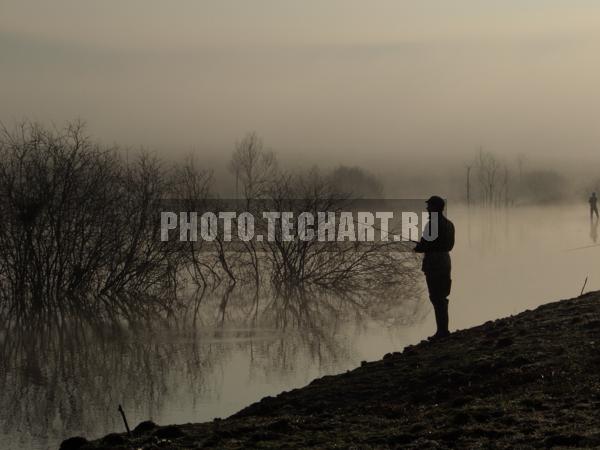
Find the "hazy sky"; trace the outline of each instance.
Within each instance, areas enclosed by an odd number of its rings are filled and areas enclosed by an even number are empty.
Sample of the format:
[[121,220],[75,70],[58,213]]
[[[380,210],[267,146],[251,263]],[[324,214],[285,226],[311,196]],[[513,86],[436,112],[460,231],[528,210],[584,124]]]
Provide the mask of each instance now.
[[10,123],[25,117],[58,124],[78,116],[87,119],[91,133],[104,141],[175,151],[194,147],[199,152],[229,150],[246,131],[256,130],[268,145],[282,154],[304,153],[312,157],[327,156],[350,163],[397,161],[430,154],[473,152],[480,144],[497,152],[589,156],[596,153],[600,137],[600,3],[596,0],[437,0],[377,0],[236,0],[101,0],[0,0],[0,120]]

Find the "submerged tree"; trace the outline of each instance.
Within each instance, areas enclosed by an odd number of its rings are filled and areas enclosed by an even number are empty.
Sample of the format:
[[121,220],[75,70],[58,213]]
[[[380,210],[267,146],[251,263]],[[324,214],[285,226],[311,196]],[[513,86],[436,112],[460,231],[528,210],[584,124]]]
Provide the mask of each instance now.
[[261,197],[265,192],[268,185],[277,171],[277,161],[273,152],[265,150],[261,139],[254,133],[248,133],[241,141],[237,143],[229,164],[229,170],[235,175],[236,191],[236,195],[248,200]]
[[49,130],[35,124],[24,123],[12,131],[3,128],[0,138],[0,208],[5,224],[0,230],[0,307],[12,318],[30,314],[67,316],[75,314],[97,319],[103,317],[121,317],[134,320],[160,312],[171,312],[176,285],[172,271],[176,264],[172,249],[157,239],[159,230],[154,215],[166,186],[166,178],[158,161],[143,155],[130,164],[123,161],[115,149],[102,149],[85,135],[82,123],[69,124],[64,130]]
[[[402,243],[376,242],[355,246],[347,242],[292,239],[267,241],[226,241],[220,233],[215,240],[161,240],[160,214],[167,201],[178,201],[177,211],[230,211],[229,205],[214,194],[212,172],[199,166],[192,158],[171,167],[145,152],[130,160],[122,157],[116,148],[102,148],[85,135],[83,124],[75,122],[62,130],[51,130],[27,122],[12,130],[3,129],[0,135],[0,211],[4,220],[0,232],[0,313],[8,319],[7,328],[33,321],[58,324],[72,316],[92,322],[104,320],[136,322],[158,318],[197,318],[200,304],[208,292],[219,299],[217,310],[222,322],[230,301],[242,292],[249,317],[257,318],[261,298],[265,299],[265,310],[291,313],[299,323],[315,312],[347,307],[365,311],[384,297],[418,294],[416,259],[401,251]],[[236,200],[238,208],[260,217],[265,210],[301,212],[338,211],[349,206],[350,198],[335,185],[336,177],[313,170],[303,174],[280,171],[273,153],[263,149],[261,140],[251,133],[236,146],[230,165],[242,189],[242,198]],[[367,177],[369,187],[377,188],[376,180]]]
[[490,208],[507,207],[511,202],[510,173],[509,166],[500,159],[493,152],[485,151],[481,148],[478,153],[473,164],[467,164],[467,180],[466,184],[467,198],[467,204],[471,204],[472,198],[471,173],[473,168],[477,177],[478,184],[476,186],[479,194],[480,204],[485,207]]

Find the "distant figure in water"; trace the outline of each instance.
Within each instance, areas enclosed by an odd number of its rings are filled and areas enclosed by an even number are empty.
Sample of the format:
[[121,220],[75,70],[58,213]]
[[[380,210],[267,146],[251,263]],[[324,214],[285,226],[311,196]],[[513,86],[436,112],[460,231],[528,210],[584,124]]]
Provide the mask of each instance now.
[[453,223],[444,216],[445,201],[440,196],[432,196],[426,202],[429,215],[429,223],[425,226],[429,227],[429,235],[436,231],[432,227],[433,213],[437,213],[438,230],[437,237],[429,242],[422,236],[420,240],[416,245],[414,251],[420,253],[424,253],[422,265],[422,270],[425,274],[430,301],[434,307],[437,331],[430,339],[442,338],[449,335],[448,297],[451,290],[451,260],[449,252],[453,249],[455,238],[455,231]]
[[593,215],[595,214],[598,220],[599,216],[597,205],[597,199],[596,194],[594,191],[591,196],[588,201],[589,201],[590,207],[590,219],[593,220]]

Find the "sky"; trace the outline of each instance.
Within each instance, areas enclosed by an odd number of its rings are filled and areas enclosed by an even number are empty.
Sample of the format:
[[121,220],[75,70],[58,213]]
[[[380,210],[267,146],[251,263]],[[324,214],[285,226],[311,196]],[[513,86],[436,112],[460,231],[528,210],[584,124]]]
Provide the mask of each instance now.
[[205,157],[231,151],[236,141],[252,130],[258,133],[268,147],[289,158],[357,164],[425,160],[432,157],[463,157],[481,146],[501,154],[594,159],[600,134],[600,2],[580,0],[437,0],[301,0],[101,0],[0,0],[0,121],[9,125],[24,118],[58,126],[77,117],[86,120],[90,134],[103,142],[145,147],[165,154],[192,151]]

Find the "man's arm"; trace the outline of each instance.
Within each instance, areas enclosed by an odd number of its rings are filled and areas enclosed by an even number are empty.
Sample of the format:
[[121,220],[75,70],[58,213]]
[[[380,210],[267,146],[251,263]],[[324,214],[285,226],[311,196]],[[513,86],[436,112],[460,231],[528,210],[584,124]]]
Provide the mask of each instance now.
[[455,242],[455,231],[452,222],[446,220],[440,223],[439,233],[437,238],[432,241],[428,241],[421,237],[420,241],[415,245],[414,251],[418,253],[435,252],[448,252],[453,249]]
[[419,253],[424,253],[426,250],[426,245],[428,242],[426,241],[421,237],[420,241],[417,243],[416,244],[414,248],[414,252]]

